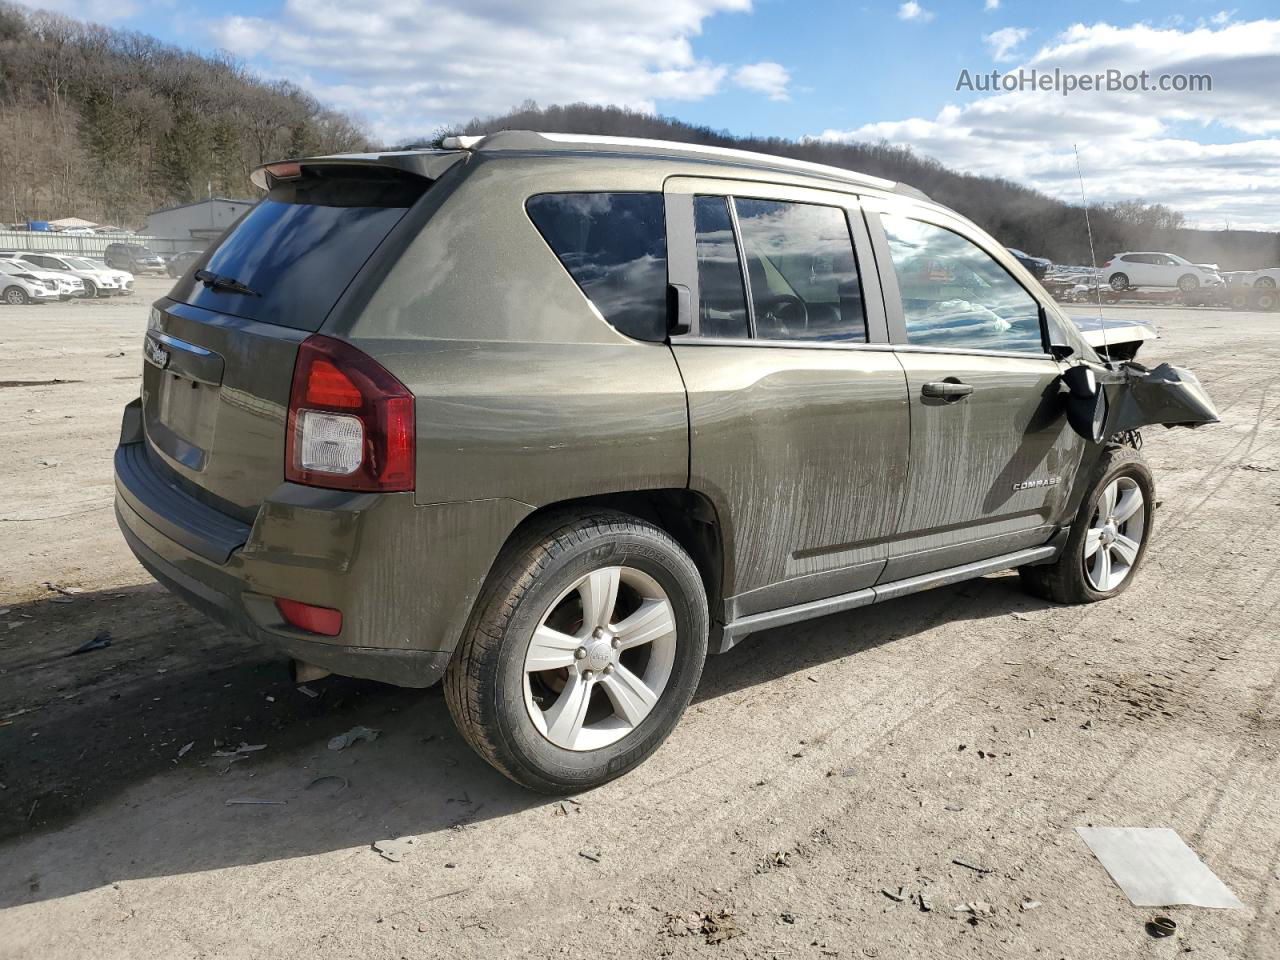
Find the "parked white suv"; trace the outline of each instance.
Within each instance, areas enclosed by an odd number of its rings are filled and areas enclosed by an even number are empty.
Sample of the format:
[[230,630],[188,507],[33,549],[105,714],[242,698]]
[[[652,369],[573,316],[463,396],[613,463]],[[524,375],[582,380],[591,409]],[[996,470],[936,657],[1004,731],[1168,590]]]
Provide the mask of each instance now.
[[35,302],[43,302],[59,299],[59,289],[56,281],[37,277],[27,265],[11,259],[0,259],[0,302],[10,305],[20,305]]
[[1143,287],[1176,288],[1186,293],[1203,286],[1216,286],[1224,283],[1216,266],[1199,265],[1177,255],[1163,252],[1124,252],[1103,264],[1102,271],[1106,283],[1116,292]]
[[43,280],[51,280],[55,283],[59,299],[66,300],[84,296],[85,290],[84,283],[79,277],[67,272],[40,267],[23,258],[11,257],[1,254],[6,259],[11,259],[38,279]]
[[132,274],[107,267],[103,264],[79,257],[28,252],[14,252],[0,251],[0,257],[11,257],[39,269],[68,274],[82,280],[83,288],[79,295],[89,298],[100,296],[121,295],[132,292],[134,278]]

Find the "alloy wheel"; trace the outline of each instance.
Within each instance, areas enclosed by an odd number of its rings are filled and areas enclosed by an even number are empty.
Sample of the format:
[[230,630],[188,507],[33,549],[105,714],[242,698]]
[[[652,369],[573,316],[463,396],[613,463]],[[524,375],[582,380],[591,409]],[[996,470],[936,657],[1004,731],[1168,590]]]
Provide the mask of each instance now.
[[1109,483],[1100,497],[1084,541],[1083,558],[1085,574],[1093,589],[1105,593],[1116,589],[1126,578],[1137,561],[1145,531],[1144,493],[1132,477],[1121,476]]
[[670,679],[677,647],[677,631],[671,600],[653,577],[633,567],[615,566],[594,570],[578,579],[551,604],[531,637],[524,661],[524,691],[526,707],[533,724],[548,741],[566,750],[589,751],[612,745],[640,725],[653,710]]

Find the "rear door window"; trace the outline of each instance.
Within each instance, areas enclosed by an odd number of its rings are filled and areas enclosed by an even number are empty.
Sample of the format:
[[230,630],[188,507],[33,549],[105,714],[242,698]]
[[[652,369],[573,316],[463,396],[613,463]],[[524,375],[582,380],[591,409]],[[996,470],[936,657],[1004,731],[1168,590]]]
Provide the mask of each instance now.
[[664,202],[661,192],[591,192],[535,195],[525,204],[531,220],[573,279],[607,322],[627,336],[646,341],[663,341],[667,333],[666,285],[667,281],[667,256]]
[[734,201],[748,277],[755,336],[761,339],[867,342],[867,327],[860,278],[844,210],[817,204],[738,198]]
[[175,288],[174,295],[194,305],[248,319],[310,331],[317,330],[348,285],[376,249],[425,190],[429,181],[375,168],[306,166],[300,179],[279,182],[229,232],[209,257],[205,270],[245,285],[252,293],[229,291],[225,286],[211,287],[191,279]]
[[982,349],[1040,353],[1044,352],[1039,303],[987,252],[956,232],[922,221],[886,214],[881,217],[901,295],[908,342],[913,345],[960,349]]

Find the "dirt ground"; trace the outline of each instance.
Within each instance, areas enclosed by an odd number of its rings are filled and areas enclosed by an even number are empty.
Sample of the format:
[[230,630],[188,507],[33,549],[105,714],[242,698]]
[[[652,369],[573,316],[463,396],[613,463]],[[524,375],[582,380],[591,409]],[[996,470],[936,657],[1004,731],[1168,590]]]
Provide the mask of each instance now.
[[[571,800],[553,801],[514,788],[471,754],[451,727],[441,695],[331,677],[297,690],[273,655],[211,624],[154,585],[119,539],[111,508],[111,462],[121,407],[136,394],[147,305],[167,283],[143,280],[131,299],[0,309],[0,797],[0,958],[388,957],[813,957],[1280,958],[1280,644],[1280,536],[1280,315],[1127,307],[1107,311],[1156,323],[1163,337],[1142,355],[1193,366],[1217,400],[1224,423],[1197,431],[1148,430],[1145,452],[1156,470],[1162,503],[1145,569],[1122,599],[1082,608],[1051,607],[1020,592],[1016,575],[996,576],[753,637],[729,655],[710,660],[694,704],[669,743],[631,776]],[[1171,907],[1178,935],[1156,942],[1142,928],[1154,911],[1132,907],[1073,832],[1077,825],[1172,826],[1246,904],[1236,912]],[[326,741],[359,723],[382,731],[378,739],[334,753]],[[381,857],[372,843],[413,837],[398,863]],[[111,646],[67,656],[105,630]],[[992,906],[988,917],[953,910],[975,900]],[[264,749],[219,758],[242,743]]]

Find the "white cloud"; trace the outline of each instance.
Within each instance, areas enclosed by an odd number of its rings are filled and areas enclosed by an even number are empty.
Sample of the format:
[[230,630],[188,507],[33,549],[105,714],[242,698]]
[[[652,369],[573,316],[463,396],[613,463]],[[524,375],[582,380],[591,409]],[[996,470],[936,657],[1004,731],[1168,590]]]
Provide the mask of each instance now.
[[996,62],[1008,62],[1014,60],[1019,56],[1016,49],[1029,34],[1031,30],[1015,27],[1006,27],[984,36],[983,40],[991,50],[993,58]]
[[72,18],[102,23],[132,18],[141,12],[141,5],[135,0],[33,0],[28,6],[34,9],[58,13]]
[[[719,12],[750,12],[752,0],[654,0],[640,5],[629,0],[565,0],[532,4],[519,0],[406,0],[365,7],[342,0],[286,0],[280,12],[259,16],[227,16],[211,25],[217,44],[271,75],[295,80],[329,105],[365,116],[377,136],[393,141],[427,133],[439,125],[460,123],[476,115],[500,113],[529,98],[542,103],[586,102],[652,110],[657,100],[700,100],[722,89],[731,67],[696,56],[691,45],[707,18]],[[760,63],[739,69],[752,82],[770,79]],[[762,92],[785,96],[785,81]]]
[[984,6],[984,10],[989,12],[999,10],[1001,0],[985,0]]
[[790,82],[789,72],[777,62],[764,61],[739,67],[733,75],[733,82],[742,88],[766,94],[770,100],[781,101],[789,99],[788,86]]
[[908,0],[900,5],[897,16],[901,19],[907,21],[911,21],[928,22],[934,18],[934,13],[924,8],[915,0]]
[[1020,65],[1024,68],[1094,75],[1112,68],[1126,73],[1150,72],[1152,82],[1162,74],[1208,74],[1213,78],[1210,92],[1078,92],[1066,97],[1054,92],[1023,91],[992,93],[967,104],[946,106],[932,119],[917,117],[822,133],[821,140],[885,140],[906,145],[957,169],[1024,182],[1069,201],[1079,201],[1072,146],[1078,142],[1091,202],[1138,198],[1169,204],[1206,228],[1230,223],[1280,229],[1280,113],[1274,109],[1274,91],[1280,87],[1280,18],[1182,30],[1147,26],[1074,25]]

